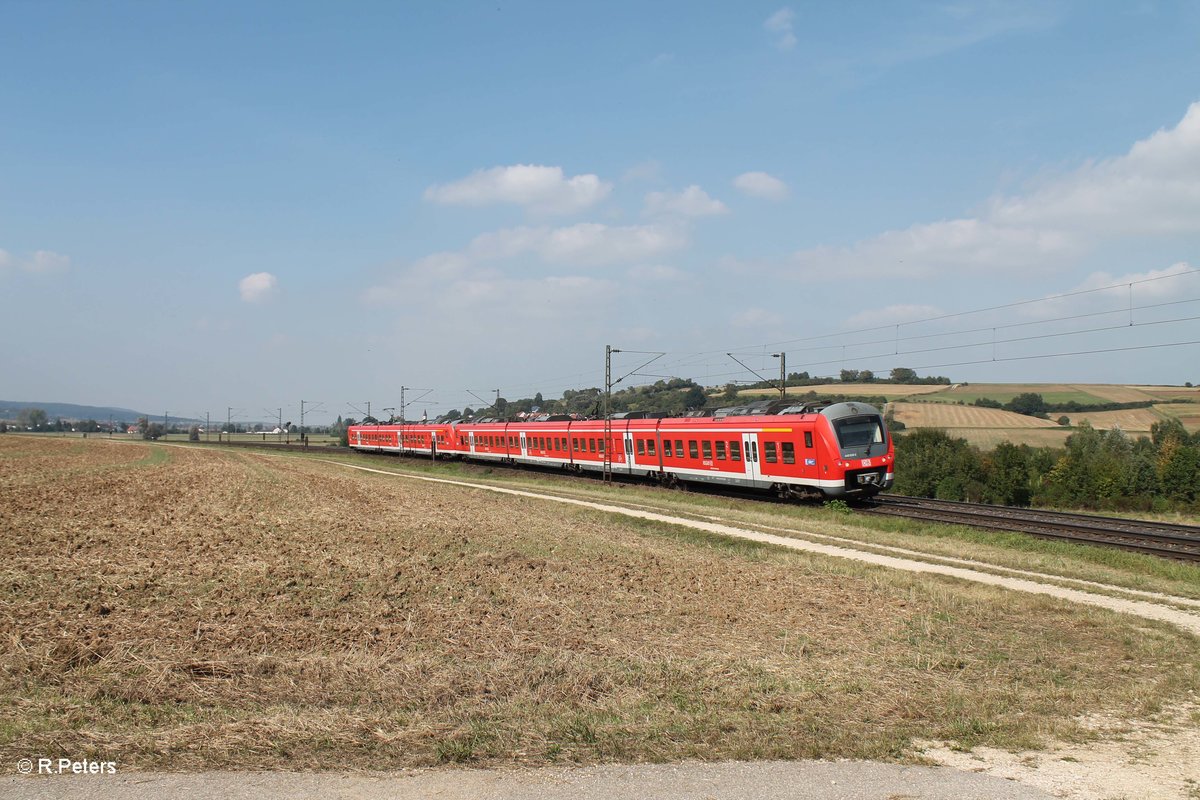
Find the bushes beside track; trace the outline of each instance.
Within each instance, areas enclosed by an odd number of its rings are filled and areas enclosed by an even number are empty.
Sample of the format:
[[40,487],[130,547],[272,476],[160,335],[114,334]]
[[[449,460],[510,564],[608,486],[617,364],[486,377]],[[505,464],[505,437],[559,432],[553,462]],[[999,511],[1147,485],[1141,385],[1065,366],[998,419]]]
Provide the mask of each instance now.
[[896,435],[896,492],[907,495],[1021,506],[1031,505],[1106,510],[1200,511],[1200,433],[1190,435],[1176,419],[1154,424],[1150,436],[1132,439],[1119,429],[1101,431],[1084,424],[1067,439],[1065,449],[1038,448],[1003,443],[987,453],[938,429],[920,429]]

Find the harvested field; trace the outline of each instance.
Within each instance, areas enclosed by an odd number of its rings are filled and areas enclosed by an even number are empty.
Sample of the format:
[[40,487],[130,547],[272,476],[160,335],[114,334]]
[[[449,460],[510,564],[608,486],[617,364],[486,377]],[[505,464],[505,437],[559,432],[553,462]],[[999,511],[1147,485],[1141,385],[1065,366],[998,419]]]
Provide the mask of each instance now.
[[1075,385],[1073,388],[1097,397],[1106,402],[1124,403],[1129,402],[1144,402],[1154,400],[1163,396],[1159,394],[1132,386],[1089,384],[1085,385]]
[[519,498],[351,472],[310,459],[102,442],[0,436],[0,537],[8,557],[1,567],[0,757],[13,761],[32,754],[118,760],[123,770],[228,768],[387,769],[451,762],[518,763],[822,757],[904,758],[916,739],[1030,747],[1046,736],[1087,737],[1075,718],[1099,710],[1134,718],[1199,687],[1200,644],[1164,626],[1053,600],[761,547]]
[[1115,427],[1127,432],[1138,433],[1148,433],[1154,423],[1163,421],[1164,417],[1151,408],[1103,412],[1089,412],[1068,415],[1072,426],[1077,426],[1086,422],[1094,428],[1102,430],[1107,430]]
[[1067,428],[1055,426],[1054,428],[1039,428],[1005,429],[971,428],[945,429],[950,436],[964,439],[970,444],[984,451],[990,451],[1003,442],[1019,445],[1028,445],[1032,447],[1041,447],[1060,448],[1065,446],[1066,439],[1073,432]]
[[948,405],[937,403],[917,403],[896,402],[888,404],[896,419],[909,427],[930,427],[951,429],[970,428],[1018,429],[1037,428],[1054,428],[1059,426],[1053,421],[996,409],[971,406]]
[[1162,404],[1154,406],[1154,410],[1160,413],[1166,418],[1172,417],[1180,420],[1187,430],[1194,432],[1200,430],[1200,404],[1190,403],[1177,403],[1175,404]]
[[1131,386],[1127,388],[1141,391],[1153,399],[1162,399],[1166,401],[1188,401],[1200,403],[1200,387],[1164,386]]

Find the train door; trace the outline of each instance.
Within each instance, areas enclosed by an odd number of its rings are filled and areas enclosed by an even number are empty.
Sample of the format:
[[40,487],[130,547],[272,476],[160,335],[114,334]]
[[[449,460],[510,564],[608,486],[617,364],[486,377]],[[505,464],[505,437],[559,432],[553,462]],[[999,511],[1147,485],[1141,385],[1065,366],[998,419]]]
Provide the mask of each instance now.
[[632,474],[634,463],[634,444],[632,434],[627,429],[624,434],[624,462],[628,473]]
[[747,476],[753,482],[757,483],[760,477],[759,462],[758,444],[756,435],[752,433],[742,433],[743,455]]
[[429,436],[431,460],[436,460],[437,452],[437,437],[436,432],[430,432]]
[[475,454],[475,434],[473,431],[468,433],[468,454]]
[[526,432],[519,432],[519,438],[520,452],[521,456],[527,458],[528,456],[528,445],[526,436]]

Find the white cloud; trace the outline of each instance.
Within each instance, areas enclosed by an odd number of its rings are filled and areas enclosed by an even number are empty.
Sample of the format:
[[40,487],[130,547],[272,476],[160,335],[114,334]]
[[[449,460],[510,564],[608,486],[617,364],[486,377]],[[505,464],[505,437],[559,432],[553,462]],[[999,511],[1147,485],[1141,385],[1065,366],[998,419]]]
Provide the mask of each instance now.
[[[435,253],[404,266],[393,279],[369,288],[363,295],[364,302],[371,305],[386,305],[401,301],[414,292],[425,292],[431,287],[458,286],[457,290],[472,294],[480,287],[496,285],[498,281],[508,285],[521,279],[506,277],[498,265],[503,262],[533,255],[543,263],[578,268],[640,262],[683,247],[688,243],[683,230],[664,225],[610,226],[597,223],[581,223],[567,227],[527,226],[499,230],[477,236],[463,250]],[[574,279],[568,276],[553,279],[565,287]],[[521,264],[522,269],[529,270],[529,264]],[[548,277],[528,280],[553,280]]]
[[627,273],[628,277],[632,280],[650,282],[671,282],[681,280],[687,276],[684,271],[669,265],[655,264],[651,265],[640,265],[630,268]]
[[766,30],[776,35],[775,46],[781,50],[789,50],[795,47],[797,40],[793,30],[794,13],[790,8],[784,7],[774,13],[764,21],[763,26]]
[[755,307],[746,309],[734,315],[730,322],[734,327],[745,328],[777,327],[783,324],[785,320],[782,315],[765,309]]
[[39,250],[23,263],[22,267],[27,271],[36,273],[65,272],[70,266],[70,257],[51,251]]
[[44,250],[39,250],[23,258],[17,258],[0,248],[0,270],[14,268],[25,272],[37,274],[46,274],[64,272],[70,268],[71,262],[69,257],[52,251]]
[[670,214],[692,217],[717,215],[729,212],[725,204],[711,197],[697,185],[692,185],[679,192],[664,191],[648,193],[645,198],[644,216],[652,216]]
[[[1188,262],[1179,262],[1165,268],[1114,275],[1103,271],[1091,273],[1082,281],[1070,289],[1021,306],[1017,310],[1023,317],[1044,319],[1083,313],[1114,312],[1124,316],[1133,305],[1135,316],[1145,316],[1143,307],[1188,297],[1195,297],[1200,290],[1200,274]],[[1177,310],[1169,310],[1169,314],[1178,314]]]
[[1119,236],[1151,236],[1200,232],[1200,103],[1195,103],[1174,129],[1162,130],[1135,144],[1126,155],[1084,164],[1069,174],[1045,179],[1026,194],[995,198],[980,216],[920,224],[902,230],[888,231],[849,246],[812,248],[795,253],[790,267],[803,271],[917,277],[961,271],[972,272],[999,270],[1026,274],[1060,268],[1106,240]]
[[679,229],[663,225],[610,226],[599,223],[580,223],[572,226],[553,228],[544,226],[511,228],[480,235],[473,240],[466,250],[467,257],[473,261],[512,258],[530,253],[538,255],[544,262],[590,266],[642,260],[681,248],[687,244],[686,235]]
[[278,280],[272,273],[261,272],[248,275],[240,280],[238,285],[241,298],[244,302],[257,303],[265,301],[273,295],[278,285]]
[[446,205],[483,206],[499,204],[513,204],[535,212],[549,214],[570,214],[589,208],[605,198],[613,187],[592,173],[566,178],[561,167],[517,164],[477,171],[459,181],[428,187],[424,193],[425,201]]
[[737,176],[732,183],[738,190],[747,195],[766,199],[777,200],[785,198],[788,193],[788,187],[783,181],[765,172],[747,172]]
[[955,270],[973,272],[995,269],[1032,272],[1055,260],[1076,256],[1082,249],[1081,244],[1062,232],[1027,228],[1009,228],[976,219],[957,219],[913,226],[904,230],[890,231],[847,247],[819,247],[797,252],[791,264],[805,274],[816,272],[832,275],[844,274],[907,277],[925,277]]
[[1177,126],[1169,130],[1163,129],[1136,143],[1126,155],[1086,164],[1066,176],[1048,180],[1026,196],[1001,198],[993,202],[989,215],[999,224],[1018,226],[1048,226],[1103,234],[1126,233],[1132,234],[1191,233],[1200,232],[1200,103],[1193,103]]
[[929,305],[909,304],[894,304],[881,309],[863,311],[848,318],[844,323],[844,328],[851,330],[865,328],[871,328],[923,321],[943,316],[946,312],[938,307]]

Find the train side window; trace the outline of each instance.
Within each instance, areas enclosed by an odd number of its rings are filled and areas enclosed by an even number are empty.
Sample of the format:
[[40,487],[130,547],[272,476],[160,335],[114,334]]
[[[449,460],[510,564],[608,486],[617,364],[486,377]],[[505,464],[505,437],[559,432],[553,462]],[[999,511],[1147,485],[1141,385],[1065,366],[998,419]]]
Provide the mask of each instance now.
[[752,461],[756,463],[758,462],[758,445],[757,441],[751,442],[752,454]]
[[605,439],[602,438],[598,440],[598,453],[605,453],[605,443],[606,445]]
[[646,455],[645,440],[639,439],[636,445],[637,449],[637,453],[640,457]]
[[795,464],[795,452],[794,443],[790,442],[784,442],[782,445],[782,455],[783,463],[788,464]]
[[813,448],[813,442],[812,431],[805,431],[804,436],[805,448]]
[[729,442],[730,454],[730,460],[735,461],[741,461],[741,443],[736,440],[732,440]]
[[589,438],[589,452],[596,453],[596,438]]
[[663,442],[663,453],[665,457],[673,457],[673,453],[672,444],[671,440],[668,439]]
[[699,457],[699,453],[696,440],[689,440],[688,444],[688,448],[689,456],[694,459]]
[[656,444],[655,440],[651,439],[647,441],[647,455],[652,456],[656,456]]
[[722,440],[718,440],[715,444],[717,460],[726,460],[726,443]]
[[703,458],[708,459],[712,459],[713,456],[712,451],[712,443],[706,440],[701,442]]
[[773,442],[764,442],[764,451],[765,461],[769,463],[777,463],[777,448],[776,443],[772,441]]
[[684,451],[683,440],[675,440],[677,457],[684,458]]

